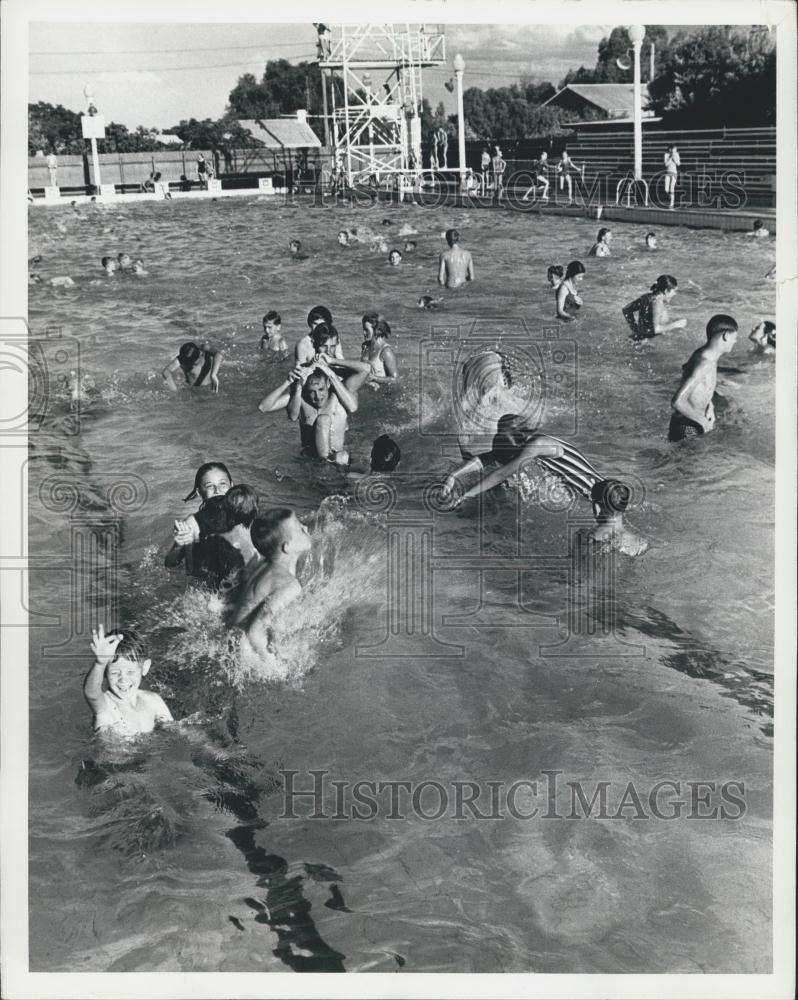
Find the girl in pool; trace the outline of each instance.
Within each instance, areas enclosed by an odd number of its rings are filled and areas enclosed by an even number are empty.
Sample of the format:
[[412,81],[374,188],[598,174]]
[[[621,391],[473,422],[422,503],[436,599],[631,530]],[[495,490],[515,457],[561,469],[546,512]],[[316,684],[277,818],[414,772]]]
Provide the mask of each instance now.
[[188,385],[197,387],[209,384],[214,394],[219,392],[219,382],[218,373],[222,359],[222,352],[213,348],[207,340],[199,346],[193,342],[183,343],[176,358],[162,370],[162,377],[171,390],[176,391],[177,387],[173,375],[177,370],[182,370],[185,380]]
[[556,166],[555,169],[559,177],[559,187],[561,191],[567,186],[568,198],[568,205],[573,205],[573,189],[572,174],[579,172],[575,163],[571,160],[567,151],[563,151],[560,161]]
[[655,336],[672,330],[683,329],[687,326],[686,318],[670,321],[667,306],[676,294],[677,286],[677,279],[670,275],[660,275],[652,286],[651,290],[625,306],[622,311],[624,318],[632,331],[632,340],[650,339]]
[[610,243],[612,235],[611,230],[606,228],[601,228],[598,232],[596,241],[589,251],[589,256],[600,257],[606,257],[610,256]]
[[[442,492],[443,499],[452,498],[452,508],[506,481],[534,461],[544,478],[588,500],[592,505],[597,524],[590,534],[595,541],[609,544],[630,555],[639,555],[648,548],[646,541],[624,527],[622,516],[631,498],[631,489],[619,481],[604,478],[578,450],[567,442],[528,427],[522,415],[510,413],[500,417],[491,451],[471,458],[447,477]],[[453,496],[460,477],[471,473],[483,473],[481,480],[474,486],[457,497]]]
[[583,264],[579,260],[570,262],[567,266],[564,279],[555,289],[556,303],[556,314],[557,318],[567,322],[574,319],[583,302],[577,290],[586,272]]
[[[200,466],[195,475],[193,490],[183,499],[186,503],[199,497],[201,501],[198,513],[210,497],[226,495],[233,485],[233,480],[225,464],[220,462],[208,462]],[[174,521],[174,543],[165,560],[165,565],[170,568],[177,566],[187,555],[185,549],[199,539],[200,529],[197,519],[192,515],[183,520],[179,519]]]
[[361,352],[361,361],[370,364],[369,382],[376,383],[395,381],[398,374],[396,360],[394,353],[388,342],[391,335],[390,326],[384,318],[378,316],[374,323],[366,324],[364,316],[364,340]]

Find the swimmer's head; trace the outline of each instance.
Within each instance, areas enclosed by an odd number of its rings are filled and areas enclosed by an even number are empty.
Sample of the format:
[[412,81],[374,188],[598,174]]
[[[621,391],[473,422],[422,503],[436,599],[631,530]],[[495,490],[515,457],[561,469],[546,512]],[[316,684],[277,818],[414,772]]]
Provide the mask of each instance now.
[[410,252],[414,251],[417,247],[416,241],[406,241],[404,245],[404,252]]
[[756,219],[753,223],[753,231],[755,232],[764,228],[763,224],[761,219]]
[[345,230],[341,230],[337,235],[337,241],[339,245],[343,246],[347,246],[349,243],[349,233]]
[[431,308],[434,300],[433,300],[432,296],[426,295],[422,295],[418,300],[418,308],[426,309]]
[[726,347],[725,353],[731,350],[737,340],[738,334],[738,325],[734,318],[725,314],[717,314],[711,318],[706,327],[707,342],[716,342],[721,340]]
[[140,259],[136,259],[133,263],[132,268],[134,272],[138,273],[142,273],[144,270],[144,262]]
[[380,339],[388,340],[391,335],[391,329],[387,321],[383,317],[379,317],[373,328],[373,337],[375,340]]
[[188,502],[199,496],[204,501],[213,496],[226,494],[233,484],[232,478],[225,464],[220,462],[208,462],[200,466],[196,473],[192,491],[184,498],[184,502]]
[[333,317],[329,309],[322,305],[317,305],[310,310],[307,317],[307,321],[308,327],[312,330],[314,326],[323,323],[331,326],[333,322]]
[[652,231],[647,233],[645,238],[645,242],[648,249],[656,249],[657,243],[656,234]]
[[564,268],[560,265],[550,265],[547,270],[547,279],[550,285],[554,288],[558,287],[564,277]]
[[661,275],[656,279],[655,283],[650,286],[653,293],[663,295],[668,302],[676,293],[678,283],[676,278],[671,275]]
[[458,229],[452,228],[447,230],[445,234],[445,238],[449,246],[451,247],[459,242],[460,236]]
[[401,452],[397,443],[387,435],[382,435],[375,440],[372,448],[370,461],[372,472],[386,473],[394,471],[401,458]]
[[586,273],[585,268],[581,261],[575,260],[570,262],[567,266],[565,274],[565,280],[576,279],[580,279]]
[[389,226],[393,224],[391,219],[384,218],[382,221],[382,225],[385,226]]
[[374,336],[374,329],[379,320],[382,318],[378,312],[374,311],[366,312],[362,317],[362,329],[367,340]]
[[291,254],[298,254],[301,248],[301,244],[299,240],[293,239],[289,241],[289,250]]
[[763,329],[768,345],[775,347],[776,343],[776,327],[775,323],[768,321],[764,321],[762,325]]
[[200,530],[200,536],[204,537],[210,534],[224,533],[230,530],[234,525],[231,511],[226,504],[226,495],[219,494],[209,497],[198,512],[194,516]]
[[316,355],[324,354],[332,357],[339,342],[339,337],[337,329],[333,325],[329,325],[321,323],[314,327],[311,331],[311,337]]
[[598,230],[597,239],[597,243],[605,242],[609,242],[611,238],[612,234],[610,228],[602,228]]
[[193,342],[186,342],[181,345],[177,358],[182,369],[190,371],[196,364],[202,356],[202,349]]
[[101,259],[101,264],[104,269],[109,273],[113,273],[117,270],[118,266],[117,262],[113,258],[106,256]]
[[258,504],[256,492],[249,486],[245,484],[232,486],[224,496],[225,505],[230,514],[232,525],[241,524],[247,527],[251,525],[258,512]]
[[251,538],[254,546],[267,563],[276,559],[280,554],[293,555],[308,551],[312,545],[308,530],[297,517],[294,511],[288,508],[277,508],[258,515],[254,520],[251,527]]
[[118,254],[118,258],[117,258],[120,269],[126,269],[130,267],[132,263],[132,260],[129,254],[123,252]]
[[632,491],[628,485],[617,480],[610,479],[597,481],[591,489],[591,498],[594,508],[594,512],[597,517],[615,516],[626,511],[632,496]]
[[269,310],[263,317],[262,323],[264,334],[268,337],[275,333],[279,333],[281,325],[281,318],[280,314],[273,310]]
[[[141,638],[134,629],[126,628],[122,634],[122,638],[116,647],[113,658],[106,667],[105,676],[111,694],[120,700],[128,698],[139,688],[142,679],[150,669],[151,661],[146,654],[146,648]],[[107,635],[120,634],[109,629]]]
[[320,371],[314,371],[307,379],[302,391],[302,398],[316,409],[320,409],[328,400],[330,393],[330,384],[329,379],[326,374]]
[[398,266],[402,261],[402,253],[398,249],[394,249],[389,252],[388,261],[391,266]]

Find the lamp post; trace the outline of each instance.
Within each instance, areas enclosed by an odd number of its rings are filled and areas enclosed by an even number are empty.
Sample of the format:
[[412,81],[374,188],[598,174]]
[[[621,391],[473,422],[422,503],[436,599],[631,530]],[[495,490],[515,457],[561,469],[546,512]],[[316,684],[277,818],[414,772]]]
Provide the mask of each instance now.
[[[92,156],[94,180],[94,185],[98,195],[101,188],[101,177],[96,136],[92,135],[90,139]],[[90,118],[98,113],[94,103],[94,96],[92,87],[88,84],[86,84],[83,91],[87,104],[87,112]]]
[[463,100],[463,75],[465,64],[463,57],[458,52],[453,59],[453,67],[456,79],[458,118],[458,152],[461,192],[465,189],[466,158],[465,153],[465,130]]
[[634,176],[637,181],[642,180],[642,104],[641,81],[641,49],[645,34],[645,27],[641,25],[631,25],[628,30],[629,37],[633,47],[634,73]]

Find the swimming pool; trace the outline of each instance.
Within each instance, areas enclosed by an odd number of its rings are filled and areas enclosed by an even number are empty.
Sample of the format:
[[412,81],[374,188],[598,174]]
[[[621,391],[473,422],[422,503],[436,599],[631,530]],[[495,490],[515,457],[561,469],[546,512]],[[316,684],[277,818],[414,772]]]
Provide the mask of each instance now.
[[[588,260],[595,222],[506,212],[397,206],[343,210],[235,199],[30,213],[30,254],[41,253],[43,282],[29,290],[33,336],[58,328],[85,377],[79,427],[70,423],[68,391],[50,367],[51,405],[30,444],[30,553],[45,567],[31,576],[30,759],[30,950],[32,971],[160,971],[755,972],[770,969],[773,619],[774,371],[772,359],[749,358],[746,331],[773,308],[773,245],[705,231],[661,230],[656,254],[642,249],[645,227],[615,224],[612,258]],[[469,351],[498,345],[516,360],[519,384],[549,432],[573,439],[598,467],[631,477],[643,491],[630,521],[652,544],[644,557],[613,561],[614,590],[573,560],[569,540],[584,513],[525,503],[521,485],[450,514],[440,513],[424,490],[457,457],[452,381]],[[272,504],[290,504],[314,526],[303,601],[284,621],[280,677],[246,674],[226,645],[219,602],[162,569],[162,556],[198,464],[219,459]],[[378,308],[392,323],[401,383],[363,391],[349,434],[353,461],[362,467],[375,436],[388,430],[403,447],[394,507],[387,487],[358,490],[352,478],[299,457],[298,430],[280,414],[260,415],[256,405],[287,367],[257,352],[262,314],[277,308],[290,343],[303,333],[309,307],[328,304],[348,355],[360,349],[360,314]],[[116,758],[93,744],[80,685],[89,664],[86,623],[117,586],[120,621],[137,621],[151,641],[152,684],[190,725]],[[743,332],[717,386],[727,401],[715,434],[679,447],[666,443],[669,405],[681,368],[716,311],[734,314]],[[664,272],[680,280],[671,315],[687,317],[688,329],[633,345],[619,310]],[[225,348],[219,396],[198,389],[167,393],[158,374],[184,340],[209,336]],[[475,256],[476,280],[429,313],[416,307],[419,295],[433,293],[442,231],[454,224]],[[414,804],[399,786],[401,820],[382,806],[373,818],[357,819],[348,797],[356,781],[439,783],[450,807],[436,820],[436,786]],[[577,257],[588,267],[579,322],[557,328],[545,268]],[[389,591],[409,615],[417,588],[391,575],[411,551],[431,596],[431,622],[392,630],[385,606]],[[744,816],[688,821],[697,782],[726,783],[745,783]],[[364,242],[340,249],[334,235],[344,227],[367,228],[396,244],[401,226],[417,229],[417,248],[394,270]],[[516,816],[456,809],[456,783],[518,788]],[[284,770],[294,772],[294,790],[314,788],[310,771],[326,771],[324,818],[311,819],[312,798],[294,799],[299,818],[285,818]],[[98,259],[123,250],[144,258],[150,276],[104,278]],[[665,780],[680,782],[681,818],[652,817],[648,794]],[[589,799],[606,780],[609,817],[571,815],[576,783]],[[69,567],[106,564],[112,549],[119,567],[86,582]],[[609,637],[590,628],[609,601],[614,627]],[[648,817],[620,804],[631,782]],[[288,259],[288,238],[300,238],[307,260]],[[75,286],[52,287],[46,278],[71,275]],[[80,554],[87,525],[97,551]],[[348,783],[342,808],[330,781]]]

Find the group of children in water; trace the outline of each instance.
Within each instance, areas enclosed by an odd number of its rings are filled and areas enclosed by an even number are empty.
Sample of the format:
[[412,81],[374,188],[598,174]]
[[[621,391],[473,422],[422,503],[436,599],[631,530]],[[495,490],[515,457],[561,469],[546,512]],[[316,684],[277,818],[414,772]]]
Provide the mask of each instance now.
[[[256,492],[247,484],[235,484],[224,462],[208,462],[199,467],[186,503],[199,498],[199,510],[175,521],[173,543],[164,561],[169,568],[180,567],[231,597],[230,625],[242,630],[242,641],[261,659],[274,652],[270,620],[301,594],[296,563],[311,546],[308,530],[290,508],[260,510]],[[368,381],[378,384],[397,380],[398,367],[388,322],[376,311],[362,316],[363,341],[359,360],[346,358],[330,309],[318,304],[307,315],[308,331],[293,346],[293,365],[283,381],[265,396],[258,406],[263,414],[284,410],[299,425],[301,450],[306,455],[348,468],[350,459],[346,441],[348,418],[358,410],[358,392]],[[460,442],[464,463],[447,476],[440,493],[452,508],[504,482],[533,462],[541,474],[591,503],[596,522],[591,538],[633,556],[647,550],[647,543],[622,523],[633,493],[626,483],[603,476],[572,444],[527,425],[521,415],[509,412],[500,418],[490,451],[474,455]],[[135,637],[104,633],[102,625],[93,634],[91,648],[96,660],[85,680],[84,693],[93,712],[95,729],[123,736],[147,732],[173,717],[160,696],[139,688],[151,665]],[[738,337],[738,323],[728,315],[715,315],[706,326],[707,341],[683,365],[681,383],[673,398],[668,440],[677,441],[714,430],[714,397],[719,360],[733,349]],[[686,328],[686,319],[669,320],[667,306],[676,293],[677,279],[664,273],[649,290],[621,310],[635,341]],[[208,386],[218,393],[222,352],[208,343],[186,342],[162,373],[167,386],[176,390],[174,375],[180,370],[189,386]],[[583,304],[578,289],[586,270],[580,261],[550,266],[547,279],[555,292],[557,317],[571,322]],[[472,256],[459,246],[459,233],[453,229],[446,232],[447,249],[440,255],[438,282],[452,289],[475,278]],[[263,316],[260,349],[286,359],[290,353],[279,314],[272,309]],[[390,475],[402,458],[398,444],[385,434],[374,442],[369,467],[372,474]],[[763,320],[749,337],[764,354],[775,351],[775,324]],[[608,256],[611,234],[605,227],[599,231],[591,256]],[[119,254],[118,269],[131,271],[133,263],[127,254]],[[656,249],[656,235],[647,233],[646,248]],[[418,304],[428,308],[438,301],[424,295]],[[477,484],[465,490],[464,480],[479,475]],[[512,381],[500,362],[505,386]]]

